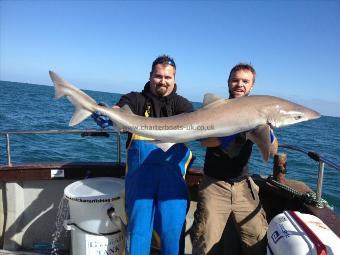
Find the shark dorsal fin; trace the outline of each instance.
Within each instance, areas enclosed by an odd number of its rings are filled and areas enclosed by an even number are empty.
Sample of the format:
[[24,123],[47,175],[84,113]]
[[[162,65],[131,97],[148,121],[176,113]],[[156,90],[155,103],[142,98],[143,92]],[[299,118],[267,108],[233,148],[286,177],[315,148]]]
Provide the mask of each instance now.
[[121,111],[125,113],[125,114],[129,114],[133,115],[133,113],[131,109],[128,105],[125,104],[122,108],[121,106]]
[[211,93],[208,93],[204,95],[203,103],[203,107],[204,107],[216,102],[224,100],[222,101],[226,100],[225,99],[219,96],[215,95]]

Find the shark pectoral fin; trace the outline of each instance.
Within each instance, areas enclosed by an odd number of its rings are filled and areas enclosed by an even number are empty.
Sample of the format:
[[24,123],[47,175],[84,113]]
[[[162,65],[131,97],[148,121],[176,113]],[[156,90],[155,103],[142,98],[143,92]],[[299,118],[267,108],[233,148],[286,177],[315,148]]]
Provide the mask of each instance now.
[[263,161],[267,162],[271,153],[274,148],[272,148],[272,145],[270,139],[270,127],[267,125],[261,125],[256,128],[246,133],[247,138],[257,145],[260,150],[262,157]]
[[162,142],[158,140],[151,140],[146,143],[148,143],[153,144],[160,148],[161,149],[165,152],[169,150],[175,143],[170,143]]

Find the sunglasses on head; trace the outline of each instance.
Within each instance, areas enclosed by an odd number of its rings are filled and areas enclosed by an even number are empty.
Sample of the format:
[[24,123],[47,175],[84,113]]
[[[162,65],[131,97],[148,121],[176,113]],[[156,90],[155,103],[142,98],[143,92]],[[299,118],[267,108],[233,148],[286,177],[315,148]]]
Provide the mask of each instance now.
[[173,66],[176,70],[176,65],[173,59],[167,59],[165,62],[164,59],[158,59],[160,60],[156,60],[153,65],[154,66],[158,64],[167,64]]

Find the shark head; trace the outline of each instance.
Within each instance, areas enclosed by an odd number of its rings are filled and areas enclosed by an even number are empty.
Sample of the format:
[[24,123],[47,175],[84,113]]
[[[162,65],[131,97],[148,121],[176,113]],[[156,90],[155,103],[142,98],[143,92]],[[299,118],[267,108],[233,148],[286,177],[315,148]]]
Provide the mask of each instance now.
[[276,128],[281,127],[287,126],[301,122],[316,119],[322,116],[317,112],[313,110],[298,104],[281,99],[279,99],[275,104],[271,106],[271,110],[266,112],[271,112],[268,115],[267,121],[269,125]]

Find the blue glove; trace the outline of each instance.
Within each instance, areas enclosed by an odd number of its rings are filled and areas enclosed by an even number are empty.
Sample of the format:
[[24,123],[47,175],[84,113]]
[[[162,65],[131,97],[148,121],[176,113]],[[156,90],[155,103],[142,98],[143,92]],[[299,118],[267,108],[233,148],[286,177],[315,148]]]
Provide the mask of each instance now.
[[[91,115],[91,116],[94,120],[98,126],[99,126],[103,129],[110,126],[113,126],[113,124],[111,120],[106,116],[105,116],[98,112],[96,112]],[[104,103],[98,103],[98,105],[104,106],[108,107],[108,105]]]

